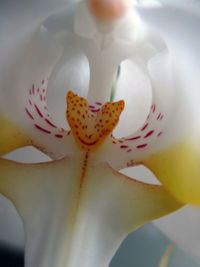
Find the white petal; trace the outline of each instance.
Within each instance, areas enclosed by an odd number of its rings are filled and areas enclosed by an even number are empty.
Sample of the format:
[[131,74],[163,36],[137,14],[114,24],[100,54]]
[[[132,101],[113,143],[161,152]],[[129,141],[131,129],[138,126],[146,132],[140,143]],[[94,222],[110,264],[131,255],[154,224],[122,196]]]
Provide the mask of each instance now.
[[[151,95],[151,89],[150,84],[148,80],[145,76],[141,76],[137,75],[136,78],[133,75],[132,80],[139,78],[140,83],[145,87],[140,90],[135,90],[137,94],[145,94],[140,96],[140,98],[137,97],[138,101],[137,105],[141,105],[140,108],[145,108],[143,112],[143,118],[136,113],[139,119],[138,122],[139,129],[132,134],[124,137],[118,140],[115,144],[110,139],[110,150],[105,151],[106,155],[107,160],[117,169],[132,166],[136,161],[140,162],[140,159],[145,155],[152,152],[159,144],[163,145],[163,140],[159,141],[163,136],[163,129],[166,124],[167,117],[171,115],[173,102],[173,88],[170,87],[170,80],[166,74],[168,70],[169,66],[167,55],[164,52],[154,59],[157,71],[155,77],[156,77],[155,82],[152,86],[152,96]],[[134,107],[131,108],[133,114],[130,123],[131,125],[131,121],[138,121],[134,117]],[[109,145],[106,142],[105,149]],[[152,97],[152,104],[151,106],[150,102]],[[145,117],[146,117],[146,121],[143,123]],[[129,115],[130,111],[126,114]],[[135,71],[134,74],[138,74]],[[132,90],[132,94],[135,92]],[[130,94],[127,96],[130,97]],[[168,134],[165,135],[168,137]]]
[[73,1],[68,0],[59,0],[55,1],[51,0],[37,0],[33,1],[29,0],[28,1],[18,0],[17,2],[14,0],[7,0],[9,1],[4,1],[2,5],[0,10],[1,32],[6,39],[1,39],[1,43],[6,42],[13,39],[13,40],[18,37],[22,37],[23,33],[28,32],[32,32],[32,29],[37,27],[41,22],[51,14],[62,8]]
[[199,4],[200,4],[198,0],[161,0],[161,1],[163,4],[172,6],[181,8],[186,10],[190,10],[194,12],[198,12],[199,14],[200,10],[200,8]]
[[[26,109],[33,104],[30,99],[33,95],[33,91],[38,94],[42,94],[41,97],[45,97],[45,85],[42,81],[47,79],[55,62],[60,54],[59,46],[51,39],[45,29],[42,29],[37,32],[34,35],[28,42],[21,44],[20,50],[17,50],[17,55],[14,50],[9,52],[2,62],[1,69],[1,106],[2,114],[19,125],[24,130],[30,134],[32,131],[33,123],[27,113]],[[44,98],[38,103],[45,104]]]
[[[152,104],[155,105],[155,112],[150,111],[150,117],[141,128],[148,123],[148,127],[144,130],[129,136],[128,139],[143,135],[144,136],[154,129],[154,137],[162,133],[157,139],[151,136],[150,147],[146,147],[143,151],[135,154],[134,146],[143,144],[139,141],[133,143],[134,159],[139,158],[145,154],[166,146],[189,135],[199,133],[199,106],[198,102],[200,97],[198,88],[200,83],[198,72],[200,60],[198,58],[200,54],[198,52],[200,41],[198,31],[200,23],[200,18],[197,16],[193,16],[183,11],[167,8],[157,9],[140,9],[144,19],[154,25],[156,29],[160,27],[160,34],[165,40],[170,53],[163,53],[153,58],[149,63],[149,74],[152,83],[153,97]],[[163,118],[161,123],[160,118]]]
[[80,46],[87,56],[90,66],[90,82],[88,96],[88,100],[90,103],[98,101],[100,102],[104,102],[109,100],[114,77],[120,62],[125,59],[137,54],[141,49],[146,33],[145,28],[141,24],[136,13],[132,8],[124,17],[112,23],[106,22],[102,24],[96,21],[94,17],[89,12],[85,2],[78,5],[77,14],[75,20],[75,33],[79,36]]
[[[30,118],[31,116],[35,117],[36,112],[33,114],[30,106],[31,98],[29,91],[34,87],[35,93],[39,87],[40,93],[45,99],[45,93],[41,91],[46,90],[46,85],[42,81],[48,79],[53,67],[61,54],[61,48],[58,42],[52,39],[52,36],[46,31],[44,27],[37,27],[49,14],[65,4],[64,0],[56,3],[50,1],[46,1],[47,3],[37,1],[32,3],[21,6],[23,4],[21,0],[16,8],[16,13],[22,9],[23,13],[15,25],[15,13],[13,13],[13,6],[11,5],[9,10],[9,3],[6,4],[5,9],[8,13],[6,19],[2,14],[2,24],[1,33],[3,36],[0,46],[0,53],[1,63],[0,67],[1,73],[1,92],[0,104],[1,114],[1,121],[5,122],[10,121],[18,125],[19,130],[13,131],[13,137],[17,134],[21,136],[23,131],[27,133],[36,141],[43,144],[43,148],[45,147],[45,143],[50,144],[50,141],[44,142],[44,138],[35,130],[34,123]],[[13,147],[13,149],[21,145],[31,144],[30,139],[29,141],[19,142]],[[45,100],[43,99],[43,104],[37,103],[39,109],[44,108]],[[9,19],[9,15],[10,17],[9,23],[7,25],[3,20]],[[19,28],[19,30],[14,32],[16,24]],[[27,110],[32,115],[27,117]],[[11,138],[9,142],[17,142]],[[55,135],[60,135],[60,133],[55,133]],[[46,10],[42,9],[46,6]],[[34,11],[37,14],[34,16]],[[10,25],[10,20],[13,24]],[[37,104],[33,102],[32,105]],[[26,19],[30,16],[29,20]],[[31,10],[33,13],[31,16]],[[68,25],[66,25],[67,30]],[[11,150],[10,148],[7,152]]]
[[178,246],[188,252],[189,252],[190,255],[194,257],[200,262],[200,257],[199,253],[200,249],[200,242],[199,244],[200,236],[199,231],[200,217],[200,213],[199,209],[187,206],[181,209],[175,213],[168,216],[159,220],[155,221],[156,226],[158,226],[165,234],[169,236],[171,240],[175,242]]
[[135,131],[144,123],[146,119],[151,106],[152,100],[151,84],[147,76],[137,67],[136,63],[132,60],[126,60],[120,64],[120,75],[115,89],[115,93],[114,102],[123,99],[125,102],[125,109],[120,117],[120,121],[114,132],[117,137],[121,137],[126,136]]
[[[165,76],[158,77],[160,70],[164,68],[158,65],[154,61],[150,62],[149,67],[150,75],[152,79],[152,83],[155,89],[161,90],[161,82],[163,78],[166,88],[172,92],[170,104],[166,99],[166,108],[168,105],[167,119],[166,124],[163,128],[163,134],[160,139],[156,144],[154,151],[160,148],[164,148],[165,160],[165,164],[161,154],[154,153],[155,159],[155,163],[151,162],[148,166],[158,176],[168,189],[180,199],[185,202],[199,205],[199,192],[200,188],[199,179],[199,144],[200,128],[199,120],[200,108],[199,104],[200,96],[199,86],[200,84],[199,67],[200,57],[199,50],[200,40],[199,36],[200,16],[193,12],[174,8],[166,7],[166,8],[147,10],[142,10],[141,13],[144,18],[164,39],[168,47],[169,52],[168,59],[168,65],[165,70]],[[163,172],[161,176],[160,167],[164,169],[166,174],[169,171],[167,178]],[[184,169],[184,161],[182,155],[187,163],[187,173]],[[171,166],[176,162],[176,167]],[[168,166],[167,161],[170,163]]]
[[65,115],[66,111],[66,96],[68,91],[70,90],[79,95],[86,98],[88,90],[89,82],[89,66],[88,61],[86,57],[82,52],[79,47],[76,37],[72,34],[68,33],[65,37],[64,46],[64,51],[61,58],[54,68],[48,83],[47,96],[47,101],[49,110],[57,124],[64,127],[68,125],[66,121]]
[[148,221],[159,217],[169,213],[181,207],[181,204],[168,194],[162,186],[157,186],[140,183],[118,173],[112,169],[105,163],[99,163],[88,152],[81,153],[75,158],[66,158],[60,161],[37,164],[21,164],[1,159],[0,191],[13,202],[24,221],[26,241],[25,254],[25,262],[26,266],[81,266],[89,267],[98,266],[107,266],[120,243],[123,239],[130,231],[134,230]]
[[1,228],[0,233],[0,240],[1,244],[4,244],[14,248],[14,249],[18,249],[22,250],[24,247],[24,231],[22,221],[15,208],[9,200],[7,199],[2,195],[0,195],[0,208],[1,206],[0,213],[1,213],[0,220],[0,224]]
[[122,168],[132,166],[137,163],[142,163],[152,170],[158,178],[177,198],[185,203],[190,203],[196,205],[200,205],[199,192],[200,192],[199,167],[198,169],[200,157],[199,148],[200,125],[199,120],[200,108],[199,104],[200,98],[200,93],[199,88],[200,82],[199,69],[200,56],[199,51],[200,39],[198,34],[200,23],[200,17],[192,13],[172,8],[159,8],[155,9],[139,9],[145,20],[149,22],[165,41],[168,49],[166,52],[156,56],[150,60],[148,67],[151,80],[153,97],[151,110],[144,125],[134,134],[120,140],[110,139],[110,143],[105,145],[112,147],[111,153],[105,153],[107,160],[117,168]]

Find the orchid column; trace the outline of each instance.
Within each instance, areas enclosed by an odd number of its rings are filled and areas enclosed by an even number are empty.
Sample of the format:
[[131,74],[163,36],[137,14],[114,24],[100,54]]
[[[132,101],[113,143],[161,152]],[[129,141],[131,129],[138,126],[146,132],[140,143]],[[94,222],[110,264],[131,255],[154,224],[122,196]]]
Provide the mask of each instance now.
[[[28,38],[26,49],[21,51],[24,61],[16,60],[16,65],[20,62],[20,71],[15,75],[16,85],[20,87],[21,93],[19,101],[13,100],[14,104],[6,115],[2,112],[1,120],[5,131],[0,133],[2,141],[1,155],[20,147],[31,145],[51,156],[53,162],[34,164],[22,164],[0,158],[0,192],[12,201],[23,220],[26,239],[25,244],[25,267],[98,267],[107,266],[118,247],[127,234],[149,221],[174,211],[183,205],[161,186],[147,184],[139,182],[118,172],[122,168],[132,166],[143,163],[151,165],[151,161],[144,158],[153,151],[152,146],[162,135],[169,106],[164,105],[157,87],[153,88],[153,103],[145,124],[134,134],[121,138],[114,137],[113,131],[120,120],[120,116],[126,104],[123,99],[113,103],[109,102],[113,82],[119,64],[125,59],[133,55],[137,61],[139,53],[143,56],[145,39],[151,37],[140,24],[128,1],[93,1],[81,2],[76,8],[76,14],[74,20],[75,34],[79,41],[80,47],[87,57],[90,65],[90,82],[87,100],[69,91],[67,95],[67,109],[66,116],[70,129],[64,129],[56,125],[49,112],[46,100],[46,90],[48,90],[48,80],[56,63],[59,59],[60,51],[56,42],[50,38],[45,28],[35,29],[35,34]],[[141,57],[143,71],[147,72],[144,66],[145,58]],[[31,68],[32,76],[25,76]],[[30,55],[28,51],[35,51],[35,55]],[[152,37],[156,44],[157,39]]]

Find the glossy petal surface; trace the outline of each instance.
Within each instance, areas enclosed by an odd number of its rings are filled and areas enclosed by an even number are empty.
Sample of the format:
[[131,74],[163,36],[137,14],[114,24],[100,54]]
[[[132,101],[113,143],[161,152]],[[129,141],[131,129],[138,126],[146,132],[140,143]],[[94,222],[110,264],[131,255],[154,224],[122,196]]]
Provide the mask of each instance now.
[[[199,68],[199,55],[198,51],[199,43],[199,39],[198,28],[200,24],[199,16],[189,11],[167,7],[162,8],[149,8],[139,9],[142,18],[148,22],[148,27],[157,31],[166,43],[167,50],[153,57],[148,64],[148,74],[151,82],[152,90],[152,104],[146,120],[135,133],[120,139],[115,139],[106,144],[112,148],[107,160],[111,159],[110,164],[116,168],[123,168],[131,166],[135,164],[146,164],[157,176],[164,185],[181,201],[190,203],[195,205],[199,205],[200,187],[198,166],[199,158],[198,152],[200,131],[199,128],[199,87],[200,81],[197,72]],[[159,174],[154,170],[160,168],[159,164],[152,166],[146,162],[146,158],[152,155],[158,159],[162,153],[169,158],[170,167],[166,161],[159,162],[163,167]],[[183,153],[185,156],[185,161],[187,165],[187,172],[183,171],[184,160],[182,158]],[[166,173],[168,168],[173,171],[168,176]],[[121,153],[115,152],[121,148]]]
[[[25,225],[26,241],[26,255],[25,259],[27,266],[41,266],[48,263],[49,266],[81,266],[93,266],[98,263],[96,266],[104,266],[108,263],[119,244],[126,234],[140,226],[146,222],[173,211],[181,206],[165,191],[163,187],[146,185],[129,179],[113,170],[104,163],[98,163],[86,153],[81,155],[78,159],[64,159],[60,161],[47,163],[29,165],[12,162],[1,159],[1,176],[0,189],[3,194],[13,202],[22,217]],[[83,242],[87,244],[87,249],[83,246]],[[77,253],[82,256],[77,258]]]

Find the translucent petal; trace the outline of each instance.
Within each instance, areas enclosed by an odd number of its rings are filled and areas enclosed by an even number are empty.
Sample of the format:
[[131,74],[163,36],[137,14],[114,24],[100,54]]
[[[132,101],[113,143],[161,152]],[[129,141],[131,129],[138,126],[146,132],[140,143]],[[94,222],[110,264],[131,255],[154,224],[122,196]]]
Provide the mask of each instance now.
[[[165,185],[172,190],[176,191],[176,196],[183,201],[187,201],[194,204],[199,204],[199,197],[200,187],[198,165],[199,160],[198,151],[199,143],[198,141],[200,132],[199,129],[199,101],[200,97],[199,92],[199,87],[200,81],[198,73],[199,65],[199,47],[200,41],[198,31],[200,23],[200,16],[185,10],[165,7],[161,9],[141,10],[141,14],[149,24],[153,27],[162,35],[166,42],[169,50],[169,54],[168,58],[171,69],[167,69],[167,73],[171,81],[171,88],[173,88],[173,100],[175,104],[172,110],[172,115],[169,119],[164,132],[168,132],[168,136],[162,140],[164,146],[177,146],[173,143],[178,143],[185,139],[189,146],[189,151],[185,146],[184,141],[182,146],[178,153],[177,157],[181,157],[181,153],[183,153],[193,161],[188,163],[188,171],[187,175],[180,175],[184,172],[180,164],[179,167],[179,173],[172,186],[172,181],[165,179],[160,178]],[[149,66],[153,84],[158,85],[155,74],[159,72],[156,68],[155,62],[151,62],[150,66]],[[175,189],[175,186],[181,186],[181,190]]]
[[[22,137],[24,131],[30,133],[32,126],[28,121],[24,111],[28,101],[28,92],[34,83],[39,83],[44,79],[48,78],[52,68],[60,55],[61,51],[60,47],[57,42],[54,41],[43,27],[39,27],[39,25],[46,17],[60,8],[66,5],[66,1],[57,1],[56,3],[53,1],[26,1],[26,3],[23,1],[4,1],[0,16],[1,28],[0,32],[1,36],[0,51],[0,60],[1,58],[0,71],[1,85],[0,96],[1,120],[8,125],[9,123],[18,125],[18,131]],[[8,145],[11,147],[11,141],[16,133],[15,130],[10,131],[10,139],[7,138]],[[23,145],[28,142],[25,137],[20,141],[15,141]],[[19,146],[16,144],[12,148]]]
[[145,27],[141,24],[135,11],[132,9],[122,18],[113,22],[102,22],[95,19],[89,11],[86,2],[82,2],[77,9],[77,14],[75,18],[75,32],[79,37],[80,46],[87,56],[90,66],[90,81],[88,97],[89,102],[97,102],[95,101],[105,102],[109,100],[114,77],[118,67],[121,61],[134,55],[137,55],[143,46],[143,44],[146,34]]
[[52,41],[45,29],[42,28],[32,36],[30,42],[24,42],[16,52],[11,50],[4,58],[0,66],[1,70],[1,103],[2,117],[5,118],[18,125],[18,128],[20,128],[28,134],[32,134],[33,122],[32,115],[30,115],[30,110],[27,109],[33,105],[30,98],[35,93],[44,95],[45,86],[43,81],[47,79],[53,65],[60,54],[60,50],[56,43]]
[[[140,127],[134,133],[119,139],[115,138],[112,140],[108,141],[111,148],[105,152],[107,160],[116,168],[119,169],[134,165],[137,161],[139,163],[144,156],[153,151],[158,147],[163,145],[163,135],[169,139],[174,136],[163,133],[163,128],[166,127],[166,122],[171,115],[174,102],[173,101],[173,88],[170,87],[170,80],[168,72],[169,67],[169,61],[166,54],[162,53],[153,60],[156,61],[155,81],[152,85],[152,93],[148,78],[143,75],[143,76],[136,75],[136,80],[138,84],[142,89],[138,90],[133,88],[132,92],[128,94],[129,98],[133,97],[133,93],[142,95],[137,97],[138,103],[142,109],[144,104],[143,119],[146,119],[144,124],[140,116],[135,115],[133,109],[135,108],[129,105],[132,112],[132,117],[130,119],[130,125],[133,125],[131,121],[138,121],[133,117],[136,116],[139,118],[137,127]],[[108,144],[108,142],[105,146],[105,151]],[[152,98],[152,106],[150,102]],[[130,116],[130,112],[126,115]],[[159,75],[156,74],[159,70]],[[137,80],[138,76],[141,78]],[[133,73],[137,74],[137,72]],[[125,106],[126,108],[126,101]]]
[[200,10],[199,1],[197,0],[161,0],[162,3],[166,5],[170,5],[172,6],[181,8],[186,10],[190,10],[194,12],[198,12],[199,14]]
[[[87,153],[80,154],[75,160],[72,158],[66,158],[60,161],[38,164],[21,164],[0,159],[1,172],[0,177],[0,191],[13,202],[23,219],[26,238],[25,261],[26,266],[81,266],[107,266],[123,238],[131,231],[142,225],[146,222],[164,215],[173,211],[181,207],[181,204],[168,194],[162,186],[156,186],[139,183],[120,174],[112,169],[105,163],[99,163],[95,160]],[[87,243],[87,247],[82,245]]]
[[1,126],[0,137],[0,155],[3,155],[19,147],[21,147],[32,144],[30,139],[22,129],[13,122],[11,121],[0,113],[0,122]]
[[64,36],[64,50],[61,58],[54,68],[48,83],[47,98],[48,108],[53,117],[57,124],[63,127],[69,127],[67,123],[65,118],[66,104],[66,98],[67,92],[71,90],[78,95],[86,98],[88,90],[89,84],[89,67],[88,60],[79,47],[78,41],[75,35],[69,33]]
[[147,76],[137,67],[136,63],[132,60],[126,60],[120,64],[120,73],[119,78],[116,84],[115,92],[114,101],[117,101],[123,99],[125,102],[125,108],[120,118],[120,121],[114,132],[117,137],[121,137],[126,136],[136,131],[145,121],[151,106],[152,98],[151,85],[149,80]]
[[143,164],[147,166],[166,187],[169,191],[181,201],[195,205],[200,205],[200,195],[199,197],[200,189],[200,168],[199,170],[200,154],[199,147],[197,147],[190,142],[190,140],[184,140],[181,142],[176,144],[169,147],[170,148],[163,149],[155,153],[148,157],[143,160]]
[[[146,121],[140,129],[134,134],[119,140],[112,140],[112,151],[114,159],[118,158],[119,163],[118,168],[128,166],[132,166],[137,163],[145,163],[148,167],[156,173],[156,167],[160,170],[158,177],[165,186],[182,201],[200,205],[199,195],[200,187],[198,166],[199,158],[199,151],[198,153],[200,131],[199,126],[199,116],[200,112],[199,105],[199,87],[200,81],[198,73],[199,65],[199,54],[198,52],[200,39],[198,33],[198,28],[200,24],[200,19],[198,16],[188,12],[171,8],[158,8],[156,9],[141,9],[141,13],[146,21],[153,25],[164,39],[168,48],[169,52],[159,54],[150,60],[148,68],[151,79],[153,96],[151,109]],[[159,161],[162,168],[162,172],[158,164],[152,168],[151,163],[147,164],[146,159],[143,161],[144,156],[150,155],[154,154],[153,158]],[[160,161],[162,152],[168,157],[168,161]],[[183,163],[187,162],[187,172],[184,172]],[[167,176],[168,170],[172,172]],[[108,158],[113,158],[109,154]],[[121,153],[117,152],[121,149]],[[168,165],[169,161],[172,165]]]
[[3,1],[1,4],[0,16],[1,20],[1,34],[3,34],[6,39],[0,41],[2,42],[7,41],[13,39],[22,34],[23,35],[26,31],[30,31],[38,25],[47,17],[54,12],[62,8],[68,4],[73,1],[60,0],[56,1],[50,0],[44,0],[40,1],[38,0],[34,1],[28,0],[29,1],[20,0],[16,2],[15,0],[10,0],[6,1]]
[[199,244],[200,236],[199,230],[200,216],[199,209],[188,206],[187,206],[175,213],[168,216],[155,221],[156,226],[160,228],[166,235],[182,249],[187,252],[193,257],[200,262],[200,257],[199,253],[200,247],[200,242]]

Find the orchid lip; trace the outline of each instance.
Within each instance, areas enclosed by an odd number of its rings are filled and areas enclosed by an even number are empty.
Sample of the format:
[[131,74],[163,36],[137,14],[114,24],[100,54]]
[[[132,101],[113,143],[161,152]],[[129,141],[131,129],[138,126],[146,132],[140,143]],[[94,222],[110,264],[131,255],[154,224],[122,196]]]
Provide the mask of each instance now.
[[88,142],[84,141],[81,137],[78,137],[82,144],[83,143],[85,145],[91,146],[96,144],[99,140],[98,139],[92,142]]

